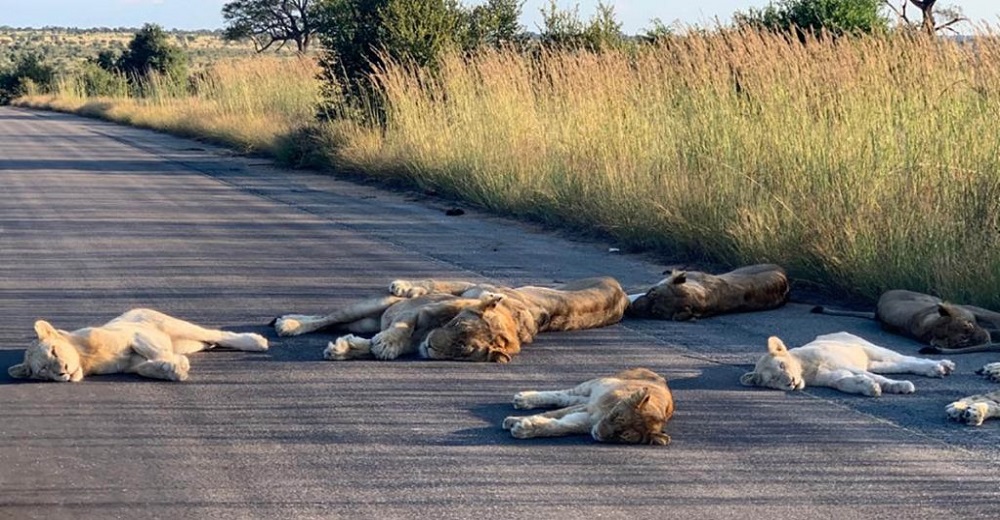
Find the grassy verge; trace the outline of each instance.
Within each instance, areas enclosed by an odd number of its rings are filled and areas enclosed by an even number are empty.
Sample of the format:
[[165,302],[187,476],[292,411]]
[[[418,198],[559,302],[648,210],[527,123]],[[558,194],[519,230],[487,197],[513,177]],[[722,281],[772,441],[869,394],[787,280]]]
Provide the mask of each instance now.
[[[1000,42],[985,38],[974,46],[900,36],[837,40],[790,46],[781,37],[751,33],[728,33],[676,38],[659,47],[624,53],[550,53],[536,59],[510,52],[447,57],[438,77],[403,67],[391,67],[379,78],[388,107],[386,127],[375,129],[354,121],[339,121],[321,127],[320,153],[332,163],[349,166],[375,176],[400,178],[500,211],[606,232],[631,246],[694,254],[732,265],[763,261],[781,262],[796,275],[871,297],[888,288],[908,288],[1000,308],[1000,139],[995,128],[1000,109]],[[274,151],[281,138],[302,129],[312,112],[310,95],[287,95],[305,84],[314,95],[316,80],[282,70],[273,89],[255,89],[230,107],[211,96],[163,100],[75,100],[76,108],[64,104],[67,96],[25,99],[21,103],[87,112],[98,102],[101,116],[129,123],[224,139],[242,147]],[[250,61],[234,65],[223,90],[263,65]],[[249,124],[248,114],[259,114],[267,124]]]

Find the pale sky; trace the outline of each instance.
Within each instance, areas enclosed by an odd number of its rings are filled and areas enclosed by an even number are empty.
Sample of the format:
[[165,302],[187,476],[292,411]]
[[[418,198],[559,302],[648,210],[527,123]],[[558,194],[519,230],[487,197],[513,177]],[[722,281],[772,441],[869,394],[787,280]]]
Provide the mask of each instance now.
[[[0,0],[0,25],[20,27],[62,26],[85,27],[137,27],[147,22],[157,23],[167,28],[198,29],[213,29],[222,27],[221,7],[227,0]],[[626,33],[633,34],[650,27],[650,20],[657,18],[668,24],[676,22],[687,25],[711,25],[716,18],[726,23],[734,11],[767,4],[769,0],[607,0],[613,5]],[[954,4],[962,8],[967,17],[975,21],[984,20],[1000,26],[1000,0],[943,0],[942,5]],[[530,30],[537,31],[541,21],[540,10],[549,0],[527,0],[524,6],[522,23]],[[568,8],[578,4],[581,17],[588,20],[599,0],[556,0],[559,7]],[[479,3],[483,0],[464,0],[468,4]]]

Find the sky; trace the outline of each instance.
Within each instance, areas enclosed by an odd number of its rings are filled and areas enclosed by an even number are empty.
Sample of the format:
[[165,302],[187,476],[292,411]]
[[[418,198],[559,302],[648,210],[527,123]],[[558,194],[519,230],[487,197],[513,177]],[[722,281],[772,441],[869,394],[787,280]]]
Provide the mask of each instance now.
[[[137,27],[149,21],[168,28],[191,29],[214,29],[222,27],[221,8],[227,0],[0,0],[0,26],[29,27],[55,26],[74,27]],[[726,23],[734,11],[767,5],[768,0],[607,0],[615,9],[618,20],[622,22],[624,32],[631,34],[642,32],[649,27],[651,19],[658,18],[666,24],[697,25],[713,25],[715,18]],[[1000,0],[944,0],[942,4],[960,6],[968,18],[976,21],[985,20],[1000,26]],[[538,31],[541,21],[540,10],[549,0],[525,0],[522,22],[528,30]],[[561,9],[578,5],[581,18],[588,19],[593,13],[598,0],[556,0]],[[483,1],[463,0],[469,6]]]

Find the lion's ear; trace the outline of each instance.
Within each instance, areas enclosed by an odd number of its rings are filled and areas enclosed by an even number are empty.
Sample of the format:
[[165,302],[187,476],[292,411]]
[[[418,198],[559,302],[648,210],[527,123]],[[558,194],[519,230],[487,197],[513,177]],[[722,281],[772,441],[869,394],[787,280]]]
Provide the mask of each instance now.
[[758,386],[759,378],[757,372],[747,372],[740,377],[740,383],[746,386]]
[[686,271],[673,271],[671,274],[671,283],[676,284],[682,284],[686,282]]
[[938,312],[940,316],[945,317],[955,317],[957,313],[953,306],[947,303],[941,302],[938,305]]
[[9,367],[8,372],[9,375],[14,378],[21,379],[28,378],[30,375],[30,370],[25,363],[21,363]]
[[503,351],[498,349],[490,351],[488,355],[488,361],[503,364],[509,363],[512,359],[510,355]]
[[633,393],[629,398],[632,404],[635,409],[639,409],[646,405],[649,401],[650,397],[648,390],[644,388]]
[[774,336],[768,337],[768,352],[773,355],[779,355],[777,354],[787,353],[787,348],[780,338]]
[[49,322],[42,320],[37,320],[34,325],[34,329],[39,340],[44,340],[56,337],[58,337],[59,333]]

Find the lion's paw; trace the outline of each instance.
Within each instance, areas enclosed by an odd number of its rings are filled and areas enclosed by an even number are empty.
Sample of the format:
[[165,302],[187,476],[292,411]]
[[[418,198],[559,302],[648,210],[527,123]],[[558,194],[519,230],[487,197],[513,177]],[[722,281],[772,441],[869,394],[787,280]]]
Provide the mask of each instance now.
[[[376,335],[371,339],[370,349],[371,353],[376,359],[383,360],[391,360],[399,357],[405,345],[401,345],[401,338],[395,336],[384,332]],[[403,342],[409,341],[408,337],[402,339]]]
[[269,350],[269,344],[267,339],[262,335],[255,333],[244,333],[243,335],[247,340],[249,344],[244,345],[244,350],[261,352]]
[[160,367],[164,374],[166,379],[173,381],[184,381],[188,379],[190,364],[189,360],[186,356],[178,355],[174,361],[163,361]]
[[957,401],[946,406],[946,413],[951,420],[964,423],[971,426],[980,426],[985,420],[987,416],[989,407],[988,404],[980,402],[976,403],[969,403],[965,401]]
[[909,381],[895,381],[891,383],[884,383],[880,385],[881,388],[884,392],[894,394],[910,394],[915,392],[915,385]]
[[405,280],[395,280],[390,283],[389,292],[393,295],[399,297],[413,298],[427,294],[427,289],[422,287],[414,286],[413,283]]
[[532,391],[523,391],[515,394],[512,401],[512,404],[515,409],[530,409],[535,407],[531,402],[531,396],[536,393]]
[[930,377],[943,377],[953,373],[956,367],[955,363],[949,360],[940,360],[933,368],[930,374],[927,375]]
[[984,365],[983,367],[976,371],[976,373],[985,377],[995,382],[1000,382],[1000,362],[995,362]]
[[864,378],[861,383],[861,394],[871,397],[879,397],[882,393],[882,386],[877,382],[868,378]]
[[303,324],[300,320],[302,316],[294,315],[288,315],[277,318],[274,324],[274,327],[279,336],[294,336],[302,333]]
[[513,437],[523,439],[530,438],[535,436],[535,424],[528,418],[522,418],[511,425],[509,429]]
[[327,346],[323,351],[323,357],[325,360],[336,361],[341,361],[349,359],[350,344],[348,336],[337,338],[334,342],[329,342]]
[[946,414],[950,420],[957,421],[962,421],[962,417],[965,411],[968,407],[968,403],[964,401],[957,401],[951,403],[947,405],[945,410]]
[[504,430],[508,430],[512,429],[514,425],[521,421],[525,417],[517,416],[509,416],[504,419],[502,423],[502,427]]

